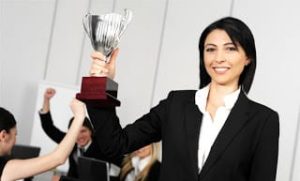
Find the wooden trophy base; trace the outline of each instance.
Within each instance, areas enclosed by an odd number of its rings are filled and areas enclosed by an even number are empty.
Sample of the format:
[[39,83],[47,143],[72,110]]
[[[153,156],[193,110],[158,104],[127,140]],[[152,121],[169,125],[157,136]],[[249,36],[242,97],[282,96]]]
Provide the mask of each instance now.
[[120,102],[117,98],[117,94],[118,84],[111,79],[106,77],[83,77],[82,80],[81,88],[81,92],[76,94],[76,98],[95,107],[113,107],[120,106]]

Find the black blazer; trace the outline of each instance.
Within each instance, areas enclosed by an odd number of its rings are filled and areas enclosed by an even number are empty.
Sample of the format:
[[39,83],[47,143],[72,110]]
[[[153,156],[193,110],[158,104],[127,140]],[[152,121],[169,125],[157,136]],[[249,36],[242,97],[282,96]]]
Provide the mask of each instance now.
[[276,176],[277,160],[278,154],[279,122],[278,113],[265,106],[249,100],[243,92],[241,92],[224,125],[213,144],[209,155],[200,173],[198,171],[198,147],[199,135],[202,118],[202,114],[195,103],[195,91],[177,91],[170,93],[167,99],[162,101],[147,114],[142,117],[132,124],[128,125],[122,130],[114,108],[98,109],[94,108],[88,105],[88,111],[91,119],[95,127],[97,140],[103,150],[108,156],[113,157],[125,153],[131,152],[145,145],[162,140],[162,162],[160,176],[160,181],[228,181],[274,181]]
[[159,161],[155,161],[157,162],[154,162],[150,169],[145,181],[158,181],[160,176],[160,169],[161,163]]
[[[55,126],[52,120],[51,113],[49,112],[45,114],[40,114],[41,121],[42,127],[45,132],[51,139],[57,143],[60,143],[66,134],[67,133],[63,132],[56,127]],[[103,155],[96,141],[92,141],[91,145],[88,148],[83,154],[83,156],[88,157],[90,157],[102,160],[107,161],[120,165],[122,158],[120,157],[117,158],[112,160],[106,159],[106,158],[104,154]],[[78,178],[77,163],[74,158],[74,154],[77,154],[77,145],[75,145],[70,155],[69,156],[69,168],[67,176],[75,178]]]

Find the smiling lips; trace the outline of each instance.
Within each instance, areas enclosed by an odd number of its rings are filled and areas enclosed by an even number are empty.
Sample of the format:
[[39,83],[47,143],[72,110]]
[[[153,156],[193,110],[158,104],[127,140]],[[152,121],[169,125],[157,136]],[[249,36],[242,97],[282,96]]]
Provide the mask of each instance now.
[[224,74],[231,68],[224,66],[214,66],[212,67],[215,73],[220,74]]
[[83,138],[81,138],[76,141],[80,143],[82,142],[85,142],[85,139]]

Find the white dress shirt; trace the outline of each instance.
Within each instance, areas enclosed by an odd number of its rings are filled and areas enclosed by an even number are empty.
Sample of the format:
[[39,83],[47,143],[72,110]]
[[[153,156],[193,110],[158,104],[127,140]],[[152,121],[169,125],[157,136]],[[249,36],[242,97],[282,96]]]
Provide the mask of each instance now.
[[[77,156],[83,156],[83,153],[87,151],[87,150],[90,146],[92,144],[92,140],[90,140],[84,147],[80,147],[77,143]],[[80,151],[81,150],[83,151]]]
[[126,177],[125,181],[134,181],[139,173],[145,168],[150,161],[151,159],[151,155],[150,155],[146,157],[142,159],[141,159],[138,157],[132,157],[131,161],[132,165],[134,168]]
[[195,102],[202,114],[203,114],[201,127],[200,129],[198,153],[198,164],[199,172],[201,171],[204,164],[210,152],[212,146],[216,138],[223,126],[226,121],[231,110],[238,98],[240,92],[240,88],[224,97],[224,106],[221,106],[217,108],[215,115],[214,120],[212,118],[209,112],[206,111],[206,107],[208,95],[210,87],[210,85],[207,85],[207,86],[197,91],[195,95]]

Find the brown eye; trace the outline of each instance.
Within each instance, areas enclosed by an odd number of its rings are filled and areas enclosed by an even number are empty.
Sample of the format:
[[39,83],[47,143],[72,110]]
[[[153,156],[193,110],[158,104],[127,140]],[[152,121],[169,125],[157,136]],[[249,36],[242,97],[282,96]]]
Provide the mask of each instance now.
[[231,47],[230,47],[225,48],[229,51],[237,51],[237,48],[233,46]]
[[213,48],[206,48],[206,52],[212,52],[216,49]]

